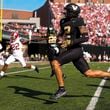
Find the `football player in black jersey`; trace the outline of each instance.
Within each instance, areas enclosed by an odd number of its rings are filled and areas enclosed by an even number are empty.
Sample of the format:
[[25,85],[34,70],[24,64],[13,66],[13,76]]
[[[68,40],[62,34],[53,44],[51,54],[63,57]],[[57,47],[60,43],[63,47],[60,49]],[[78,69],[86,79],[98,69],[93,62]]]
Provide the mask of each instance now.
[[[54,59],[58,56],[59,56],[60,53],[62,53],[62,50],[57,43],[56,39],[57,41],[57,37],[56,32],[52,26],[51,26],[49,27],[48,28],[47,33],[48,39],[47,40],[48,48],[47,52],[48,58],[50,62],[50,65],[52,70],[50,76],[51,77],[55,75],[55,72],[53,68],[52,69],[52,64],[51,63],[53,60]],[[67,75],[63,74],[63,77],[66,78],[66,76]]]
[[65,14],[65,18],[61,19],[60,24],[61,30],[58,32],[60,32],[58,36],[58,42],[56,43],[59,43],[61,47],[68,48],[66,49],[68,50],[61,54],[52,61],[52,65],[55,71],[57,82],[59,87],[55,94],[53,94],[50,98],[55,100],[63,96],[67,93],[64,86],[64,81],[62,76],[62,72],[61,65],[71,62],[72,62],[77,69],[83,74],[88,77],[94,77],[92,78],[99,77],[110,77],[110,73],[98,70],[91,70],[87,62],[84,58],[83,55],[83,51],[81,45],[81,43],[88,41],[88,37],[86,37],[87,33],[86,25],[82,17],[79,17],[80,11],[80,7],[77,5],[73,3],[68,3],[64,8]]

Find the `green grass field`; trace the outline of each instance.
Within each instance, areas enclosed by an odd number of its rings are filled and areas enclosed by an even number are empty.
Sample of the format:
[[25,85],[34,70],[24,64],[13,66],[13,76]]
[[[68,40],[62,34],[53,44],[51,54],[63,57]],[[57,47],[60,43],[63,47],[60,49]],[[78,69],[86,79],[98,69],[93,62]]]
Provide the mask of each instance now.
[[[50,78],[50,68],[43,68],[48,66],[50,65],[38,65],[40,69],[40,74],[38,74],[34,71],[29,71],[23,72],[13,73],[4,78],[0,80],[0,110],[86,110],[86,108],[90,102],[91,98],[95,95],[94,94],[102,79],[94,78],[88,78],[83,76],[80,72],[76,70],[72,64],[71,63],[63,66],[63,71],[66,75],[67,77],[65,80],[65,86],[67,91],[67,95],[59,99],[57,102],[53,102],[49,100],[49,98],[57,89],[57,85],[55,77]],[[94,110],[110,110],[110,80],[107,80],[104,86],[101,94],[96,105]],[[107,69],[110,65],[109,63],[90,63],[90,67],[94,69],[100,69],[106,71]],[[15,67],[17,68],[10,68],[7,72],[21,71],[25,69],[18,67],[20,68]]]

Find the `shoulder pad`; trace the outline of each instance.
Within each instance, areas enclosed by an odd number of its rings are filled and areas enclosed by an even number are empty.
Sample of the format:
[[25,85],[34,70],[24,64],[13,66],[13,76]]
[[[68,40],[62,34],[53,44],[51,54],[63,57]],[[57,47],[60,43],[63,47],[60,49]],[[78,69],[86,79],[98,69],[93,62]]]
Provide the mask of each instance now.
[[68,20],[66,18],[62,18],[60,21],[60,24],[62,24],[66,22]]
[[85,25],[84,20],[83,18],[78,18],[76,19],[75,19],[72,21],[75,27],[80,26],[84,26]]

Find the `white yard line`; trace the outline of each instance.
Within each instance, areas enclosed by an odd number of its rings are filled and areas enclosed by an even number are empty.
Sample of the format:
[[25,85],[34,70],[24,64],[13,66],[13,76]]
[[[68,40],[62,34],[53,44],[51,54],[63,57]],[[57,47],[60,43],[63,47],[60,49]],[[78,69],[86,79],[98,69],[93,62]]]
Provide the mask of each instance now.
[[105,78],[102,80],[101,81],[98,87],[97,88],[97,89],[94,94],[94,95],[91,99],[86,109],[87,110],[94,110],[98,101],[100,96],[103,89],[103,85],[104,86],[106,82],[106,78]]
[[[18,71],[6,73],[6,75],[14,74],[19,73],[25,72],[34,71],[33,69],[28,69],[24,70]],[[39,68],[40,70],[48,68],[50,68],[50,66],[46,66],[48,67],[43,67]],[[69,64],[64,64],[67,65],[71,65]],[[65,69],[65,66],[64,67]]]
[[[25,69],[27,70],[18,71],[6,73],[6,75],[14,74],[19,73],[25,72],[34,71],[33,69]],[[43,69],[50,68],[50,66],[45,67],[40,68],[38,69]]]

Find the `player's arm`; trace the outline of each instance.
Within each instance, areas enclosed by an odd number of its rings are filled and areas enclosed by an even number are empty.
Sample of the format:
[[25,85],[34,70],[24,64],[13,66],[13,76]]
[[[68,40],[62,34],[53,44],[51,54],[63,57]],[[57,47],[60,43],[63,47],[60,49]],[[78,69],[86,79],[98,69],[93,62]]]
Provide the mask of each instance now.
[[7,45],[6,50],[6,52],[9,52],[11,50],[11,46],[9,45]]
[[86,20],[84,20],[81,16],[79,19],[78,18],[76,23],[78,24],[75,24],[79,29],[81,35],[80,38],[76,39],[73,41],[73,45],[80,44],[88,41],[89,37],[88,39],[88,30],[86,26]]
[[74,40],[72,43],[72,45],[75,45],[83,43],[88,41],[89,38],[84,36],[83,36],[79,38]]
[[81,28],[80,26],[81,31],[80,29],[81,35],[81,37],[73,39],[63,39],[63,36],[60,41],[62,42],[61,47],[64,48],[76,45],[83,43],[88,41],[88,37],[86,37],[87,33],[86,29],[84,29],[86,28],[82,26]]
[[64,31],[61,25],[60,26],[60,30],[58,34],[57,35],[57,41],[58,45],[61,45],[65,38],[64,35]]
[[74,39],[73,43],[72,41],[73,45],[75,45],[80,44],[88,41],[89,38],[87,37],[88,33],[88,31],[86,27],[87,26],[80,26],[79,28],[81,35],[81,37],[77,39]]
[[10,45],[7,45],[5,52],[6,57],[7,56],[11,53],[12,53],[12,49]]
[[47,32],[48,40],[47,38],[48,48],[49,51],[48,52],[49,55],[54,56],[58,54],[59,54],[59,48],[57,44],[57,37],[56,32],[53,27],[50,27]]
[[79,29],[81,36],[80,38],[76,39],[74,39],[73,44],[74,45],[80,44],[88,41],[88,36],[87,38],[88,32],[86,25],[86,21],[82,18],[79,18],[78,20],[78,24],[77,25]]
[[57,42],[58,44],[62,43],[62,41],[64,38],[64,31],[65,33],[63,26],[62,27],[64,20],[65,19],[61,19],[60,22],[60,27],[59,31],[57,35]]
[[84,36],[88,35],[88,31],[86,26],[79,26],[80,31],[81,35],[86,35]]
[[77,29],[78,26],[81,36],[81,37],[73,39],[67,39],[61,41],[63,41],[61,46],[64,47],[72,46],[80,44],[88,41],[88,37],[86,37],[88,34],[88,29],[87,31],[85,20],[84,22],[83,18],[81,18],[77,19],[77,22],[73,23],[74,22],[70,22],[70,25],[74,25]]

